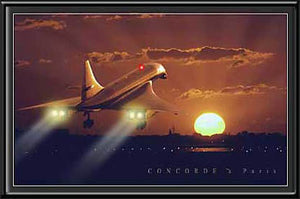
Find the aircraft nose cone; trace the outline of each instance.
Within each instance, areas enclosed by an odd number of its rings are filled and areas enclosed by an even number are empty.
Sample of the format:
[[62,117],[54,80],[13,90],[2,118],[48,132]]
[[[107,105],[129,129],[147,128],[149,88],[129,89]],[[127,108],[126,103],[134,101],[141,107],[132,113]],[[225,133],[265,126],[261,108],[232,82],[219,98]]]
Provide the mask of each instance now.
[[168,76],[167,73],[164,74],[160,77],[163,79],[167,79]]
[[158,73],[166,73],[166,71],[163,65],[158,63],[154,63],[154,65],[153,65],[155,69],[156,69]]

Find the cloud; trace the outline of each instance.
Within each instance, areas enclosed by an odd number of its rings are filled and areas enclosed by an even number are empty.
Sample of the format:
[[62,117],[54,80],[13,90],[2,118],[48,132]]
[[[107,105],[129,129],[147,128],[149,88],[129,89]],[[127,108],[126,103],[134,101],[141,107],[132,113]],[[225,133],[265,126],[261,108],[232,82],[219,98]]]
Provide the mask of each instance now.
[[218,62],[226,64],[230,68],[235,67],[235,68],[243,66],[247,64],[252,65],[257,65],[263,63],[267,59],[268,59],[274,55],[273,53],[265,53],[253,51],[245,48],[230,48],[214,47],[207,46],[203,47],[187,49],[176,49],[178,48],[162,49],[153,48],[143,49],[149,59],[160,60],[178,60],[184,62],[184,64],[189,65],[198,63],[209,63]]
[[188,50],[174,48],[166,49],[156,49],[158,48],[150,49],[152,48],[145,49],[147,56],[151,59],[168,59],[172,58],[177,59],[187,59],[191,61],[194,60],[200,60],[204,61],[211,60],[217,60],[223,57],[232,56],[245,53],[245,49],[229,49],[217,47],[210,47],[206,46],[201,48],[196,48],[186,49]]
[[50,20],[38,19],[34,19],[26,18],[25,20],[21,22],[17,22],[15,25],[15,30],[18,31],[22,31],[32,29],[49,28],[56,30],[61,30],[65,28],[66,27],[66,23],[64,21]]
[[89,15],[83,16],[83,19],[87,20],[98,19],[102,19],[108,21],[118,21],[123,20],[127,21],[141,19],[139,20],[147,19],[160,18],[164,16],[163,14],[136,14],[134,13],[130,14],[131,13],[124,15]]
[[115,21],[123,19],[123,16],[117,15],[86,15],[82,17],[84,18],[82,19],[87,20],[91,20],[100,19],[108,21]]
[[119,61],[123,61],[130,60],[138,58],[142,56],[143,55],[139,53],[133,54],[131,54],[127,52],[122,52],[116,51],[114,52],[103,52],[105,53],[97,52],[92,52],[87,54],[87,57],[92,61],[96,63],[114,62]]
[[106,20],[107,21],[114,21],[123,19],[123,17],[118,15],[114,15],[114,16],[107,17]]
[[139,14],[141,15],[137,15],[136,18],[141,19],[147,19],[156,18],[160,18],[164,16],[163,14]]
[[25,60],[16,60],[14,63],[15,67],[22,67],[31,65],[31,63],[29,61]]
[[96,19],[103,18],[106,16],[104,15],[87,15],[82,18],[84,19]]
[[41,58],[38,62],[42,64],[47,64],[52,63],[52,60]]
[[246,86],[242,85],[232,86],[226,87],[220,90],[206,90],[196,89],[194,88],[187,91],[183,93],[179,96],[178,95],[177,100],[189,100],[198,98],[202,98],[203,99],[217,97],[230,96],[234,96],[261,95],[272,92],[279,92],[286,93],[286,88],[277,87],[275,86],[271,86],[264,84],[255,84],[257,85],[252,85]]
[[[117,52],[112,53],[106,52],[102,53],[98,52],[93,52],[94,54],[98,54],[99,59],[97,59],[97,62],[106,61],[104,62],[112,61],[127,60],[144,57],[149,60],[158,61],[177,61],[181,62],[185,65],[197,64],[206,63],[221,63],[230,68],[235,68],[247,65],[257,65],[262,63],[274,55],[273,53],[265,53],[253,51],[245,48],[232,48],[212,47],[207,46],[203,47],[186,49],[171,48],[167,49],[157,48],[150,48],[142,49],[139,53]],[[121,54],[118,59],[112,59],[113,56],[117,56],[117,54]]]

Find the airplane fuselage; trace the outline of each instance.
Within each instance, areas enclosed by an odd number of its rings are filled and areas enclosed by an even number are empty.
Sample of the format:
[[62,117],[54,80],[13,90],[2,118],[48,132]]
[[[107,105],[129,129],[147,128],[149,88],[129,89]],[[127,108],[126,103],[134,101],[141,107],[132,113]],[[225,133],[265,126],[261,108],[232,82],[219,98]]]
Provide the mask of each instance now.
[[155,93],[152,86],[153,81],[159,78],[166,79],[167,75],[165,68],[160,63],[148,63],[141,65],[136,69],[126,74],[105,86],[105,87],[100,84],[95,77],[91,66],[89,60],[86,60],[84,65],[82,86],[81,87],[81,96],[64,99],[26,107],[19,109],[20,111],[46,107],[50,117],[57,120],[63,120],[72,112],[83,112],[83,115],[88,117],[83,122],[83,128],[90,128],[94,125],[94,121],[90,117],[90,113],[104,109],[123,110],[127,111],[125,115],[129,122],[132,122],[139,129],[145,128],[148,119],[154,115],[154,113],[161,111],[170,111],[176,113],[177,111],[173,106],[158,97]]
[[132,90],[141,86],[145,84],[146,82],[155,80],[159,78],[166,78],[166,71],[164,67],[160,64],[156,63],[149,63],[144,65],[128,73],[114,81],[108,84],[104,89],[100,91],[95,95],[83,101],[77,106],[78,110],[83,111],[95,111],[103,109],[116,109],[116,107],[112,106],[113,102]]

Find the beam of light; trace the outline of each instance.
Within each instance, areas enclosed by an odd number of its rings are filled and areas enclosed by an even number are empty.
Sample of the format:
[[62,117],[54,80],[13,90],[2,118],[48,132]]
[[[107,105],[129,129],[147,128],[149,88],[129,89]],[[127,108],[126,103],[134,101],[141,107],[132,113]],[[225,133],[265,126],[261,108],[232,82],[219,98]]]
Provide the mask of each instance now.
[[50,131],[59,123],[56,121],[51,120],[51,118],[46,116],[47,117],[44,117],[36,123],[27,131],[23,133],[23,135],[15,141],[15,162],[17,163],[21,161],[27,153],[31,151],[48,136]]
[[102,165],[126,139],[134,130],[137,127],[132,123],[122,120],[105,134],[105,136],[90,147],[90,148],[79,162],[79,165],[74,168],[70,173],[69,180],[73,182],[75,181],[81,182],[86,179]]

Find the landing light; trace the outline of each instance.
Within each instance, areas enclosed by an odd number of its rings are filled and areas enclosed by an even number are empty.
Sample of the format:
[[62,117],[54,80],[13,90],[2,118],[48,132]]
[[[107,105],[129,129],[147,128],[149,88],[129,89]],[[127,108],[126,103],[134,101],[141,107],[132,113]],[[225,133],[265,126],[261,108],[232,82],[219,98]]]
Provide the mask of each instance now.
[[51,115],[52,113],[53,118],[54,117],[58,116],[58,114],[57,110],[52,110]]
[[130,119],[134,119],[135,118],[135,114],[132,110],[130,113],[129,111],[129,117]]
[[55,109],[50,110],[49,115],[54,119],[59,119],[66,118],[64,117],[68,114],[67,113],[66,111],[68,110],[62,109],[57,108]]
[[143,117],[143,113],[142,112],[138,112],[137,114],[137,118],[140,119],[144,118]]
[[59,113],[59,116],[64,116],[66,114],[65,111],[61,110]]
[[145,117],[145,112],[143,111],[136,111],[132,110],[127,113],[127,117],[131,120],[143,120]]

